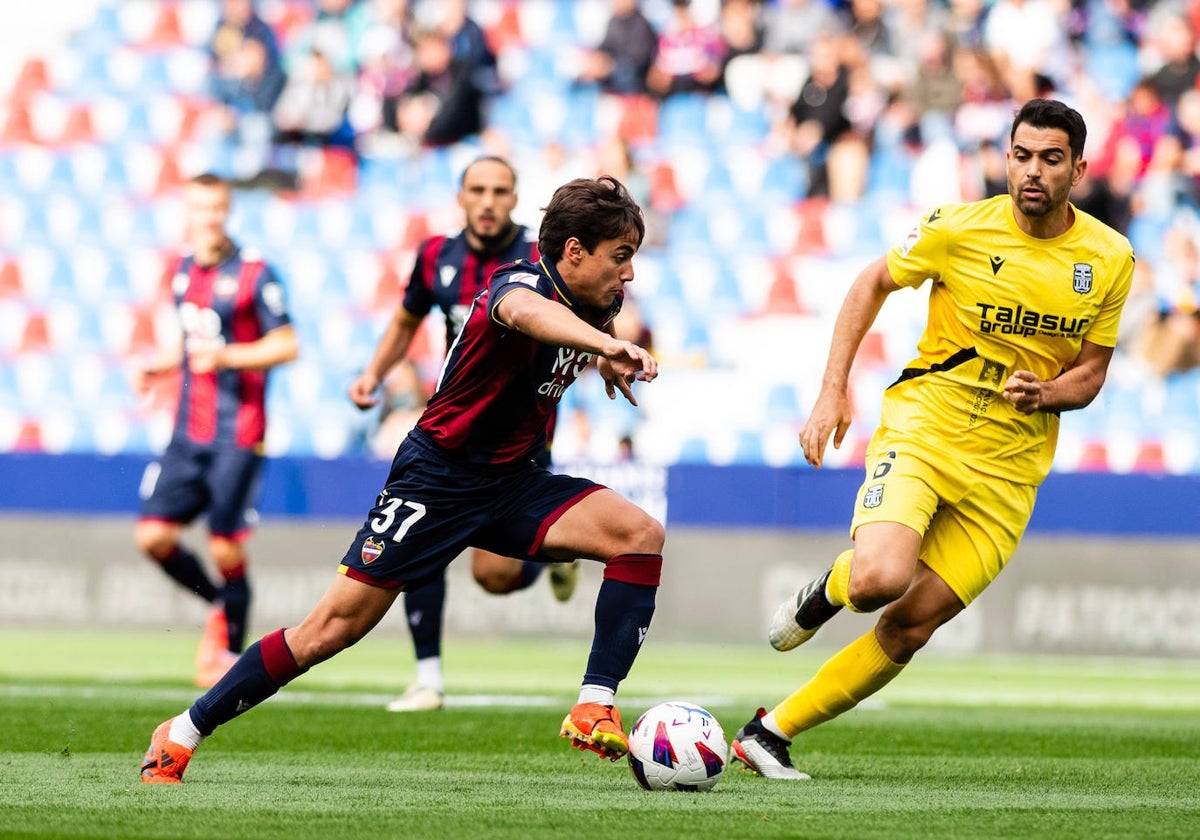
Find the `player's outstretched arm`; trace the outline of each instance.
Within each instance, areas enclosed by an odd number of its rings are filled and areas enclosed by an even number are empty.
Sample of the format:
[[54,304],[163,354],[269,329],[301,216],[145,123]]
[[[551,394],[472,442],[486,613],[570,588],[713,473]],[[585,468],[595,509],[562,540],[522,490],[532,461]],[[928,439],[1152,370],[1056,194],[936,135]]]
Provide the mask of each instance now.
[[851,412],[847,393],[850,370],[862,340],[873,323],[888,295],[900,288],[891,278],[885,258],[881,257],[866,267],[851,285],[837,317],[821,389],[814,408],[801,431],[799,438],[807,462],[817,468],[822,465],[825,449],[832,434],[835,448],[839,448],[851,423]]
[[195,373],[200,374],[226,369],[254,369],[265,370],[295,360],[299,352],[299,341],[294,328],[290,323],[273,329],[258,339],[250,342],[240,342],[213,347],[193,350],[189,348],[188,356],[190,369]]
[[357,407],[364,410],[377,405],[380,399],[374,394],[382,381],[396,364],[404,358],[423,319],[416,316],[400,305],[379,341],[371,360],[348,389],[348,396]]
[[1107,369],[1115,348],[1105,347],[1083,340],[1079,355],[1069,368],[1054,380],[1042,380],[1034,373],[1027,371],[1015,371],[1006,382],[1003,394],[1017,410],[1025,414],[1031,414],[1037,411],[1057,412],[1083,408],[1092,402],[1099,392],[1106,378]]
[[149,359],[138,360],[132,368],[132,386],[136,394],[143,394],[147,392],[153,379],[164,374],[178,369],[182,363],[183,351],[181,340],[174,343],[170,349],[164,350]]
[[598,369],[604,379],[610,398],[619,390],[632,404],[637,405],[630,388],[634,380],[651,381],[657,376],[657,362],[645,349],[589,325],[560,303],[545,298],[533,291],[514,289],[506,294],[495,306],[492,314],[500,323],[546,344],[572,348],[599,356]]

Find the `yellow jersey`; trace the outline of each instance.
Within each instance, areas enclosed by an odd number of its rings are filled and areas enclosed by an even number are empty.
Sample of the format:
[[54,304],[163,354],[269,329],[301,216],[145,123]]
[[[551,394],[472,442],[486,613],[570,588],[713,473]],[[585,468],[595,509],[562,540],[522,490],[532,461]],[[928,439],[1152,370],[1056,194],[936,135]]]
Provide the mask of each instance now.
[[902,433],[913,449],[935,458],[956,457],[985,473],[1028,484],[1040,484],[1050,470],[1057,438],[1058,416],[1052,413],[1021,414],[1001,394],[1011,372],[1026,369],[1045,381],[1055,378],[1078,356],[1083,340],[1109,348],[1116,345],[1119,316],[1133,280],[1134,256],[1128,239],[1077,208],[1071,229],[1056,238],[1042,240],[1024,233],[1016,224],[1010,195],[980,201],[940,207],[921,220],[904,242],[889,251],[885,260],[894,283],[913,288],[931,280],[928,320],[917,347],[917,356],[884,395],[881,428]]

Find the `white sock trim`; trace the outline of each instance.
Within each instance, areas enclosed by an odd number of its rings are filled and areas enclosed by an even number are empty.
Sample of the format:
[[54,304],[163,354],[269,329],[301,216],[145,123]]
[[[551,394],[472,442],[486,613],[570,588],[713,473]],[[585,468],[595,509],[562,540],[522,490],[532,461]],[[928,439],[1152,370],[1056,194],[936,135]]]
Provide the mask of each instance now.
[[416,684],[431,689],[440,693],[444,693],[444,680],[440,655],[416,660]]
[[765,715],[761,720],[762,725],[768,730],[790,744],[791,740],[781,729],[775,719],[773,712]]
[[615,690],[603,686],[585,684],[581,686],[577,702],[580,703],[597,703],[610,706],[615,705]]
[[191,749],[196,749],[205,738],[193,724],[189,711],[185,710],[183,713],[173,718],[169,729],[168,740]]

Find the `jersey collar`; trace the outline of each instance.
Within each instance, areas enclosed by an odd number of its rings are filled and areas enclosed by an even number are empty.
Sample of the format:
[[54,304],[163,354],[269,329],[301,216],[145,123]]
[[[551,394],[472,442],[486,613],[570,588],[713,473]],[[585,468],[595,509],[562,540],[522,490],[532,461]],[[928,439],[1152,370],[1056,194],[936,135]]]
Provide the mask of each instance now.
[[575,308],[577,304],[575,297],[559,273],[556,267],[548,261],[544,257],[540,257],[538,263],[542,270],[551,280],[556,292],[564,304],[571,308]]

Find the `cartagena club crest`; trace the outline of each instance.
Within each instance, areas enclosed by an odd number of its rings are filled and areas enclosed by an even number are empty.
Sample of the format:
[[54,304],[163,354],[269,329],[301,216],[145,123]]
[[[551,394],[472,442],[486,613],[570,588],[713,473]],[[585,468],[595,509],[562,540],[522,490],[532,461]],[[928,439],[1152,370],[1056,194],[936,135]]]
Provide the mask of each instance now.
[[363,543],[361,550],[361,557],[362,561],[365,565],[369,565],[379,558],[383,551],[384,547],[383,543],[372,537],[368,537]]
[[1092,288],[1093,276],[1092,265],[1084,263],[1075,263],[1073,275],[1073,288],[1076,293],[1083,294],[1090,292]]
[[883,484],[876,484],[868,487],[864,493],[862,501],[863,507],[870,509],[878,507],[882,501],[884,486]]

